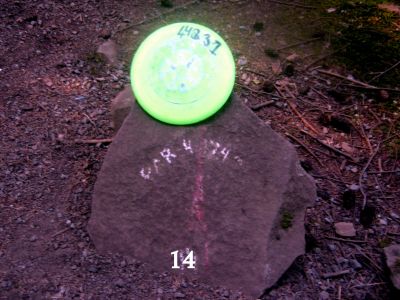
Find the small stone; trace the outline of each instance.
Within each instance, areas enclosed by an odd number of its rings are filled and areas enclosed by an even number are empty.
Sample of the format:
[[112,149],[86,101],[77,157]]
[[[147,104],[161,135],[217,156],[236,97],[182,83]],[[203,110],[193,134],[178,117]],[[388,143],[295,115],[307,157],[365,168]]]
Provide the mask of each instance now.
[[400,217],[397,213],[393,212],[390,212],[390,216],[395,219],[399,219]]
[[35,242],[37,240],[37,236],[36,235],[32,235],[34,236],[31,236],[29,240],[31,241],[29,242]]
[[358,172],[358,168],[354,166],[355,167],[351,167],[350,170],[351,172],[356,173]]
[[97,273],[99,269],[98,268],[98,267],[94,265],[90,265],[88,269],[89,272],[93,273]]
[[351,154],[352,153],[354,152],[354,148],[350,146],[347,142],[342,142],[341,144],[341,148],[346,152]]
[[181,299],[186,297],[186,295],[180,292],[176,292],[174,296],[175,296],[176,299]]
[[120,278],[116,280],[114,284],[115,284],[115,286],[120,288],[124,287],[125,283],[123,279],[121,278]]
[[319,300],[329,300],[330,298],[330,294],[328,292],[324,291],[323,291],[321,292],[320,292],[319,296]]
[[362,265],[355,259],[351,259],[350,262],[351,267],[356,270],[361,269],[362,267]]
[[349,260],[343,257],[338,257],[340,258],[336,258],[338,259],[336,260],[338,264],[343,265],[347,265],[349,261],[347,261]]
[[388,225],[388,222],[386,218],[381,218],[380,220],[379,218],[379,223],[380,225],[384,225],[384,226]]
[[240,56],[237,63],[238,63],[239,66],[243,66],[247,64],[248,62],[247,58],[244,56]]
[[336,246],[333,244],[328,244],[328,247],[330,251],[335,251],[336,250]]
[[359,185],[355,184],[351,184],[349,188],[351,191],[359,191],[360,188]]
[[97,50],[97,53],[104,55],[107,60],[109,64],[114,65],[118,64],[117,51],[117,46],[115,42],[111,40],[108,40],[99,46]]
[[353,223],[345,222],[339,222],[334,224],[335,228],[337,234],[344,237],[352,237],[356,236],[356,231]]
[[294,53],[292,54],[287,57],[286,58],[287,61],[290,62],[295,62],[299,60],[300,56],[298,54]]
[[44,78],[43,81],[44,82],[46,86],[51,87],[53,86],[53,84],[52,80],[48,78]]

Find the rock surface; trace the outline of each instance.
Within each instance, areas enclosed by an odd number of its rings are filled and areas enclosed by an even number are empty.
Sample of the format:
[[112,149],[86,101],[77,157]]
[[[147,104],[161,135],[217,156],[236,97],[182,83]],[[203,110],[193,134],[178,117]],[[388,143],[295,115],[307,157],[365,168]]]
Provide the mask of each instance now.
[[112,126],[116,132],[118,131],[122,125],[125,119],[131,110],[135,101],[133,93],[130,85],[126,85],[124,89],[120,92],[117,95],[112,101],[111,104]]
[[391,279],[393,284],[396,288],[400,290],[400,246],[399,244],[395,244],[385,248],[384,249],[385,254],[386,258],[386,263],[389,268],[391,272]]
[[107,60],[107,61],[110,65],[114,65],[114,66],[118,64],[118,53],[117,46],[115,42],[111,40],[107,40],[107,41],[103,43],[98,47],[97,52],[98,53],[104,55],[104,56]]
[[[303,219],[306,206],[311,205],[316,196],[314,181],[300,167],[297,155],[292,145],[263,123],[234,96],[219,113],[203,123],[191,126],[172,126],[157,122],[142,111],[136,104],[120,129],[109,150],[96,183],[88,230],[98,250],[115,252],[147,262],[157,271],[182,273],[188,277],[242,291],[255,297],[274,284],[298,256],[304,253],[305,244]],[[195,268],[191,269],[182,261],[189,255],[191,250],[194,254]],[[173,269],[174,251],[178,251],[177,260],[178,269]]]

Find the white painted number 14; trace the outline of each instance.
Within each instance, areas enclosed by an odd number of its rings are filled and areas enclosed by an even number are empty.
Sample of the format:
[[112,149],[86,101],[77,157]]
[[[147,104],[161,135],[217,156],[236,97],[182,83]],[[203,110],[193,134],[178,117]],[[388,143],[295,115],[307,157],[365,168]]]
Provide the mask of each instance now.
[[[182,262],[182,265],[188,265],[187,268],[190,269],[195,269],[195,263],[193,251],[190,251],[188,255],[186,257]],[[171,252],[172,257],[173,255],[174,263],[171,269],[180,269],[180,267],[178,264],[178,258],[179,252],[178,250],[176,251]]]

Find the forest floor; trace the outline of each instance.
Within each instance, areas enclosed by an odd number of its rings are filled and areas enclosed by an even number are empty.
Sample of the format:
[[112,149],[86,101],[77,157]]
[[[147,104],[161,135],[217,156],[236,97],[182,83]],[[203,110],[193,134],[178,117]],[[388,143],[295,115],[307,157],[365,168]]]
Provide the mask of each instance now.
[[[377,88],[352,76],[352,71],[324,61],[333,51],[328,40],[319,36],[320,23],[307,17],[308,7],[295,7],[269,1],[173,1],[174,8],[163,8],[158,1],[56,1],[0,1],[0,160],[0,299],[250,299],[240,292],[174,277],[168,273],[158,274],[150,271],[146,264],[117,255],[104,256],[97,253],[86,231],[90,211],[93,186],[107,150],[107,143],[81,144],[77,140],[111,138],[114,133],[111,127],[110,101],[129,81],[128,73],[132,56],[139,43],[156,28],[175,21],[190,21],[206,24],[220,33],[230,46],[237,61],[236,91],[247,105],[266,123],[286,137],[296,146],[304,169],[315,178],[318,189],[318,198],[314,206],[309,208],[306,216],[307,252],[295,262],[275,287],[266,292],[262,299],[388,299],[398,296],[391,284],[383,253],[383,247],[400,242],[400,144],[399,109],[400,93],[390,88]],[[119,44],[121,64],[110,67],[96,55],[96,48],[108,38]],[[356,236],[349,239],[336,235],[334,225],[337,221],[355,224]],[[264,49],[275,49],[267,56]]]

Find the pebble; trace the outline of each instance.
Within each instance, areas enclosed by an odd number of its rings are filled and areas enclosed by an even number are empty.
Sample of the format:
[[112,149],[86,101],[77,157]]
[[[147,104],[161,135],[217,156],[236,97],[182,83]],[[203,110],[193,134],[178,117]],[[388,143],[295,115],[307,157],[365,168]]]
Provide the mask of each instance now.
[[120,287],[120,288],[124,287],[125,283],[123,279],[121,278],[117,279],[115,282],[115,286]]
[[98,267],[94,265],[90,265],[88,269],[89,272],[93,273],[97,273],[99,269],[98,268]]
[[350,190],[354,191],[358,191],[360,189],[359,185],[355,184],[351,184],[349,188]]
[[175,294],[175,298],[177,299],[181,299],[186,297],[186,295],[180,292],[176,292]]
[[328,292],[324,291],[322,291],[321,293],[320,291],[319,298],[321,300],[329,300],[330,298],[330,296]]
[[380,225],[384,225],[384,226],[388,225],[388,222],[386,218],[381,218],[383,219],[379,219],[379,223]]
[[31,241],[29,242],[35,242],[37,240],[37,236],[36,235],[32,235],[34,236],[31,236],[29,240]]
[[248,62],[247,58],[243,56],[239,57],[238,61],[238,65],[241,66],[243,66],[247,64]]
[[356,231],[353,223],[345,222],[339,222],[334,224],[336,233],[341,236],[346,237],[352,237],[356,236]]
[[328,246],[329,250],[334,251],[336,250],[336,246],[333,244],[328,244]]
[[357,270],[362,268],[362,266],[356,259],[352,259],[351,261],[350,259],[350,264],[353,269]]

